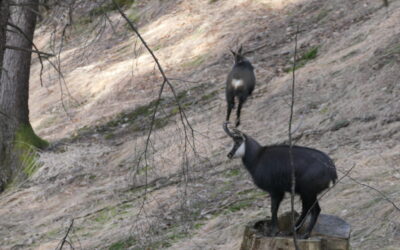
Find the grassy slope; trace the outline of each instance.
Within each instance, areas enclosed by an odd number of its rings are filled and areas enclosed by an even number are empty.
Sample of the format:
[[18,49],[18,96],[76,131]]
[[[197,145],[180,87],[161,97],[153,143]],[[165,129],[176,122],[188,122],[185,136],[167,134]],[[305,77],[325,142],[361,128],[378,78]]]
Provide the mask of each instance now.
[[[152,140],[151,155],[146,164],[137,165],[145,140],[145,133],[161,80],[153,70],[151,59],[141,48],[135,54],[131,46],[134,40],[122,24],[117,25],[118,36],[113,36],[110,28],[106,29],[104,40],[84,54],[75,45],[82,41],[78,38],[71,41],[63,56],[65,74],[71,94],[78,102],[65,98],[71,119],[67,118],[59,101],[59,87],[56,81],[48,81],[45,88],[39,88],[37,61],[32,71],[31,104],[32,122],[41,135],[57,142],[56,150],[41,154],[42,168],[23,186],[7,192],[0,197],[0,245],[10,248],[16,245],[41,249],[54,248],[62,237],[71,218],[75,218],[74,245],[85,249],[100,248],[124,249],[128,246],[180,249],[237,249],[240,245],[243,225],[270,212],[267,196],[256,190],[238,161],[227,161],[225,144],[229,142],[221,128],[225,110],[223,82],[232,62],[227,55],[229,48],[243,42],[247,50],[259,48],[248,55],[256,69],[258,84],[254,96],[244,107],[241,129],[265,144],[285,142],[287,129],[290,74],[286,73],[292,56],[294,24],[301,21],[302,31],[299,42],[304,65],[297,70],[295,125],[300,124],[297,144],[315,147],[327,152],[334,158],[341,173],[356,164],[351,176],[357,180],[377,188],[396,203],[400,203],[399,165],[400,161],[399,130],[399,32],[400,1],[393,1],[388,10],[380,7],[380,1],[350,2],[338,0],[322,3],[318,1],[290,1],[296,4],[286,6],[276,1],[254,1],[191,1],[156,4],[154,0],[137,7],[134,13],[142,13],[141,30],[170,76],[194,82],[174,81],[179,97],[195,130],[197,155],[188,152],[189,163],[182,161],[185,141],[176,106],[168,90],[161,103],[163,109],[157,113],[158,124]],[[353,225],[352,245],[354,249],[398,248],[400,240],[400,213],[374,191],[346,178],[322,200],[322,211],[340,216]],[[39,29],[38,44],[45,47],[49,37]],[[145,175],[148,183],[147,200],[143,203]],[[286,199],[280,212],[290,209]],[[308,56],[317,47],[317,56]],[[49,79],[56,79],[48,70]]]

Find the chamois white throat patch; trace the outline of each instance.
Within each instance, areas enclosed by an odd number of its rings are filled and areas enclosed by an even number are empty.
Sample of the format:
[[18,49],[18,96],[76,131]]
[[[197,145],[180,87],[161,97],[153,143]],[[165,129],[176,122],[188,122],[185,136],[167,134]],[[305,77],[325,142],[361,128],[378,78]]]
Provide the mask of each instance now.
[[232,79],[232,84],[233,88],[237,89],[238,88],[242,86],[243,86],[244,82],[243,79]]
[[245,142],[242,142],[242,143],[236,151],[233,157],[236,158],[240,158],[244,156],[245,154]]

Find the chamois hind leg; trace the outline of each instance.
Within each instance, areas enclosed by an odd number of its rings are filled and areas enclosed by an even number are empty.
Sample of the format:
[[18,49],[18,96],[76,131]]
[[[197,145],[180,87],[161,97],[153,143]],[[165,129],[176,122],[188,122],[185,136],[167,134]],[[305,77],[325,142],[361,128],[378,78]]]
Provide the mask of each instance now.
[[306,204],[305,199],[302,198],[301,200],[302,202],[302,211],[300,216],[297,220],[295,224],[296,233],[297,232],[298,232],[304,223],[306,215],[307,215],[309,208],[307,206],[307,202]]
[[237,114],[236,125],[237,128],[240,124],[240,118],[241,110],[243,103],[242,99],[240,99],[239,102],[237,110]]
[[228,96],[227,94],[227,112],[226,121],[229,121],[230,115],[233,108],[234,108],[235,100],[234,96]]
[[306,233],[308,237],[310,236],[311,232],[315,225],[317,221],[319,215],[321,211],[321,209],[319,205],[317,200],[315,198],[315,205],[313,201],[313,205],[314,204],[311,211],[311,217],[310,224],[308,226]]
[[315,225],[321,210],[316,196],[314,195],[315,196],[309,197],[305,200],[306,206],[305,212],[307,215],[307,213],[310,209],[311,215],[311,217],[310,222],[307,227],[306,232],[300,237],[303,238],[309,238],[311,232]]

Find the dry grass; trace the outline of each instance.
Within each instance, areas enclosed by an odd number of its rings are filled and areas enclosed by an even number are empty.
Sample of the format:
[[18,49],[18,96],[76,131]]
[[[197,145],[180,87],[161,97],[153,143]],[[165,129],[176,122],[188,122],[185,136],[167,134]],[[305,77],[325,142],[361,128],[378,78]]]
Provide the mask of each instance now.
[[[128,121],[118,121],[104,131],[96,131],[123,111],[130,111],[155,99],[161,82],[150,58],[141,47],[133,48],[135,39],[127,35],[114,39],[108,26],[104,41],[88,48],[91,53],[83,53],[78,41],[73,41],[61,56],[68,86],[77,103],[65,96],[70,120],[61,107],[58,80],[54,73],[46,66],[45,89],[39,86],[37,61],[33,64],[30,102],[32,123],[43,137],[61,143],[54,151],[42,153],[40,160],[43,165],[27,183],[0,195],[0,245],[7,249],[17,245],[34,249],[54,249],[65,232],[71,218],[76,218],[72,239],[77,249],[105,249],[110,246],[126,248],[132,244],[138,247],[181,249],[239,249],[243,227],[249,221],[269,215],[269,200],[256,190],[239,162],[229,162],[225,156],[229,142],[221,128],[225,113],[224,80],[232,62],[227,56],[228,50],[243,42],[246,50],[261,48],[248,56],[255,66],[258,81],[254,96],[245,105],[242,116],[242,130],[265,144],[282,143],[287,137],[289,86],[292,76],[283,72],[291,61],[293,25],[301,20],[300,49],[302,53],[318,45],[318,55],[297,71],[297,84],[294,128],[301,124],[296,136],[302,134],[298,144],[318,148],[330,154],[336,161],[338,169],[342,172],[357,164],[350,177],[379,189],[399,205],[400,126],[398,112],[400,105],[398,41],[400,10],[399,1],[393,1],[388,10],[379,8],[380,1],[351,2],[340,0],[326,2],[314,1],[243,0],[210,2],[192,1],[149,1],[138,7],[142,34],[156,53],[169,76],[199,82],[195,83],[174,81],[178,93],[188,93],[184,108],[194,128],[197,154],[184,148],[185,136],[173,103],[167,102],[157,117],[168,115],[167,124],[154,132],[147,162],[137,163],[143,150],[147,131],[136,131]],[[400,247],[400,213],[375,192],[346,178],[321,200],[323,212],[338,215],[352,224],[352,249],[395,249]],[[49,37],[39,29],[36,43],[45,48]],[[288,198],[279,211],[289,210]],[[118,33],[126,30],[121,22],[117,27]],[[135,122],[146,123],[145,115]],[[111,15],[112,20],[118,20],[118,15]],[[71,140],[58,140],[73,135]],[[147,177],[148,189],[143,189]],[[200,91],[193,88],[201,85]],[[168,90],[164,98],[170,97]]]

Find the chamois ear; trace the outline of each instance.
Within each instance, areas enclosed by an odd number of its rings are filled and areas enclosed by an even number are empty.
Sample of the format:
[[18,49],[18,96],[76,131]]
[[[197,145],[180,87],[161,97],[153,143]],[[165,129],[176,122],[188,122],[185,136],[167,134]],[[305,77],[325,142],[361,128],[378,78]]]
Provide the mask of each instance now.
[[242,45],[241,45],[238,51],[238,54],[241,55],[242,55],[242,49],[243,49]]

